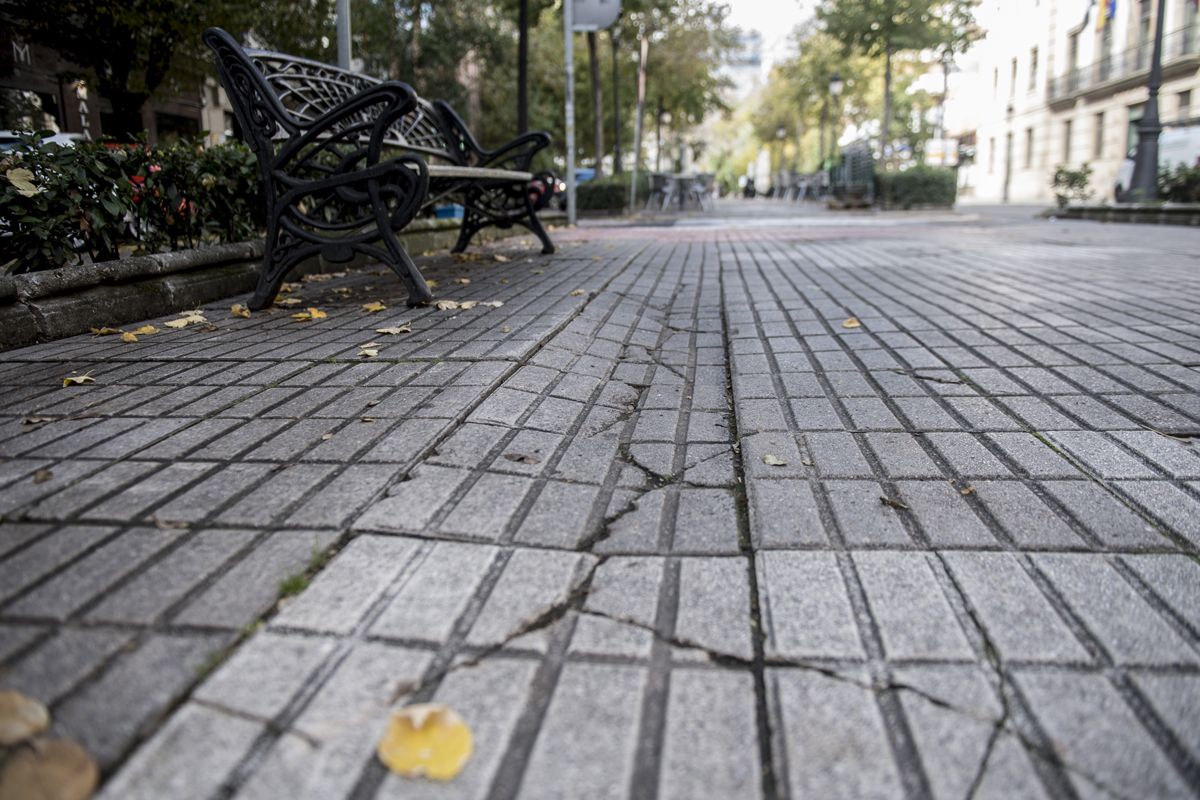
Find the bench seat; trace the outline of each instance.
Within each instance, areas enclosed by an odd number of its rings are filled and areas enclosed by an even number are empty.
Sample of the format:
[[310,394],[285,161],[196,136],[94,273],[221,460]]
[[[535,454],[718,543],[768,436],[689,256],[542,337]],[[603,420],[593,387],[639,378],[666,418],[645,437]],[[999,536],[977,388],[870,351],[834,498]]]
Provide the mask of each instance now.
[[444,178],[454,178],[478,180],[529,181],[534,177],[533,173],[521,171],[498,169],[483,167],[476,167],[428,164],[428,173],[431,179]]

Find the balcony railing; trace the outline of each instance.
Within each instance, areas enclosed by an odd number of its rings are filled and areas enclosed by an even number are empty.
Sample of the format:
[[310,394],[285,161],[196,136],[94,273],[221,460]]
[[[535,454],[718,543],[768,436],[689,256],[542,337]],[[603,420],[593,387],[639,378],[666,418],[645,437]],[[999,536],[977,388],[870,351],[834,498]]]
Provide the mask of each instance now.
[[[1050,101],[1091,89],[1107,82],[1129,77],[1149,70],[1152,54],[1153,42],[1147,42],[1136,47],[1106,56],[1088,65],[1077,68],[1051,79],[1048,86],[1048,97]],[[1168,65],[1173,59],[1200,54],[1200,25],[1194,24],[1188,27],[1164,35],[1163,48],[1163,64]]]

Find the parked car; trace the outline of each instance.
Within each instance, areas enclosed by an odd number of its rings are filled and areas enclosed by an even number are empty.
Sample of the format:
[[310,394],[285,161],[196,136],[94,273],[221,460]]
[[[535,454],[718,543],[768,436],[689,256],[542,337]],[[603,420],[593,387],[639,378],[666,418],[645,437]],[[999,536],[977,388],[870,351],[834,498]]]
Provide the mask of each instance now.
[[[42,144],[56,144],[67,147],[74,147],[76,142],[86,140],[85,134],[79,133],[64,133],[60,132],[42,139]],[[0,134],[0,153],[11,149],[22,140],[23,133],[4,129]]]

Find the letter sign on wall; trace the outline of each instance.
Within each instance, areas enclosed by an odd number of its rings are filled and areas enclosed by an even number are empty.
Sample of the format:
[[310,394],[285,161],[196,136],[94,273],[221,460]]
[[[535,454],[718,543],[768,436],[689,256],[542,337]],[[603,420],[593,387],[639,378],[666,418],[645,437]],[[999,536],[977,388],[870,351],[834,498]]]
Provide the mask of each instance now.
[[621,11],[621,0],[574,0],[573,7],[573,30],[578,31],[596,31],[608,28],[617,20]]

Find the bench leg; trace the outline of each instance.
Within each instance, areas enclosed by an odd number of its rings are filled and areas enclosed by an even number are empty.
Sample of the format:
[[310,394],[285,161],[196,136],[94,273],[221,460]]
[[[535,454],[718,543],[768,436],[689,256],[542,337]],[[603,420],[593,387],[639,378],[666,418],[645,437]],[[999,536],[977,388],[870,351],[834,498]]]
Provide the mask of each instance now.
[[541,254],[553,254],[556,249],[548,234],[542,225],[531,202],[526,200],[527,216],[527,220],[522,223],[532,232],[538,237],[542,244]]
[[433,298],[432,292],[419,270],[391,231],[385,231],[383,236],[384,242],[391,257],[384,260],[385,264],[395,272],[408,289],[407,307],[413,307],[423,305],[430,302]]
[[300,254],[296,247],[284,247],[281,239],[278,221],[273,221],[268,227],[265,243],[262,267],[256,288],[247,304],[248,308],[255,311],[265,309],[272,305],[280,287],[290,272],[303,257],[310,254],[306,252]]
[[482,218],[480,214],[473,209],[472,204],[474,197],[468,196],[467,201],[464,205],[464,214],[457,241],[451,252],[456,253],[462,253],[467,249],[473,236],[487,224]]

